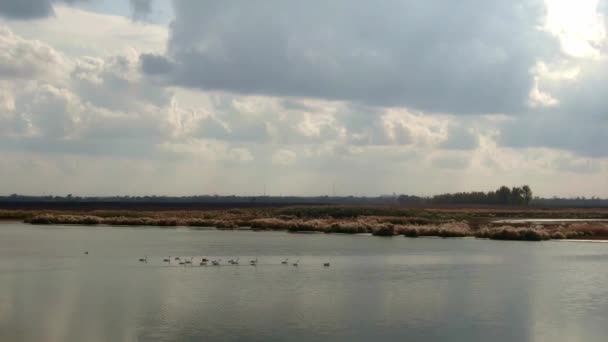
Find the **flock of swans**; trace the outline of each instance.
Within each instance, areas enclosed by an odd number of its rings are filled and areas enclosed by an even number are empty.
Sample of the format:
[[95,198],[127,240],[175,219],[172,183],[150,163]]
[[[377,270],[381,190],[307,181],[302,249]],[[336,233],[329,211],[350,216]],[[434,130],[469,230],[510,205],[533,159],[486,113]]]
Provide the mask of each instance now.
[[[184,258],[178,256],[173,258],[169,257],[163,258],[163,262],[170,264],[174,262],[180,265],[191,265],[195,262],[194,257]],[[212,260],[202,257],[199,264],[201,266],[216,266],[227,265],[222,263],[222,259],[214,259]],[[230,265],[236,266],[240,265],[240,258],[228,259],[227,264]],[[254,266],[258,266],[258,257],[249,261],[249,265]],[[147,263],[149,258],[147,256],[138,259],[140,262]],[[298,267],[300,262],[300,258],[294,262],[290,263],[295,267]],[[280,263],[283,265],[289,265],[289,258],[287,258]],[[324,262],[323,265],[325,267],[330,267],[330,262]]]

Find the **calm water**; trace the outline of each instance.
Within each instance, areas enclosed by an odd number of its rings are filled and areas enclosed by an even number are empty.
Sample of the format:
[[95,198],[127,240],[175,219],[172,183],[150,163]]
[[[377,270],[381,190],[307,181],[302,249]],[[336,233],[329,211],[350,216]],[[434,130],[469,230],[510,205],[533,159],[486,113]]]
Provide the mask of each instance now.
[[528,219],[515,219],[497,220],[493,222],[498,223],[574,223],[581,222],[579,223],[592,222],[608,222],[608,219],[553,219],[531,218],[532,219],[526,218]]
[[[197,231],[148,228],[39,227],[0,223],[0,341],[284,341],[335,341],[339,340],[412,341],[607,341],[608,332],[608,244],[549,242],[501,242],[464,239],[417,239],[330,235],[299,235],[284,233]],[[260,266],[229,266],[211,267],[164,265],[160,259],[169,255],[218,257],[225,260],[238,255],[243,261],[258,255]],[[284,257],[302,260],[299,267],[279,265]],[[148,265],[137,260],[144,255],[149,257]],[[331,261],[331,268],[322,267],[323,261]]]

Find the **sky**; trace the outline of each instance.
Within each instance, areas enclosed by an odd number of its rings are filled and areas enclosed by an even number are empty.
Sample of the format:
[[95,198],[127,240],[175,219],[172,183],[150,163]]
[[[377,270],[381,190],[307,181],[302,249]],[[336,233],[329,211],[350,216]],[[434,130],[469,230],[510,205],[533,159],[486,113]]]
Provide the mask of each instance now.
[[483,191],[528,184],[538,196],[608,196],[608,0],[514,0],[510,1],[378,0],[291,1],[139,0],[0,0],[0,193],[75,195],[180,195],[213,194],[270,195],[374,195],[398,193],[422,195],[475,190]]

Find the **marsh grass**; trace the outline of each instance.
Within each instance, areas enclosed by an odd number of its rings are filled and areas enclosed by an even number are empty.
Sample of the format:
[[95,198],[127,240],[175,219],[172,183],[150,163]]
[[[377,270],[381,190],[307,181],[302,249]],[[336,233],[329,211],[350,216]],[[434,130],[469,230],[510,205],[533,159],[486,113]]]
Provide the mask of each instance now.
[[31,217],[35,215],[36,214],[30,211],[20,210],[0,210],[0,220],[24,220]]
[[[551,224],[543,225],[531,223],[501,224],[494,224],[486,217],[482,219],[470,218],[479,213],[473,209],[470,213],[432,210],[373,207],[364,207],[328,206],[326,207],[298,207],[255,209],[254,208],[206,211],[115,211],[100,210],[85,212],[66,212],[0,211],[0,218],[7,217],[22,219],[26,222],[39,225],[50,224],[110,225],[119,226],[153,226],[168,227],[187,226],[195,228],[212,227],[219,229],[236,229],[246,227],[255,230],[276,230],[294,232],[313,232],[351,234],[372,234],[376,236],[437,237],[474,237],[501,240],[516,240],[539,241],[551,239],[608,238],[608,223],[589,223]],[[500,211],[491,214],[497,215]]]

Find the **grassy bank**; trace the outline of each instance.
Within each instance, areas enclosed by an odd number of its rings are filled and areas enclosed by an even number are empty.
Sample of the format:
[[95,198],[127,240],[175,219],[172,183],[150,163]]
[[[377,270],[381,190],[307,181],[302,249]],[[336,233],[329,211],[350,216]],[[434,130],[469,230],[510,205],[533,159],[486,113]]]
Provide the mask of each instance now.
[[519,240],[538,241],[552,239],[608,239],[608,222],[574,223],[554,223],[542,225],[535,223],[499,224],[493,221],[503,218],[536,218],[569,219],[608,218],[608,210],[522,210],[480,209],[409,209],[393,207],[329,206],[301,206],[284,208],[238,209],[211,211],[90,211],[86,212],[28,211],[13,212],[5,211],[0,212],[0,217],[21,219],[25,222],[39,225],[56,224],[103,225],[126,226],[151,226],[174,227],[178,226],[201,227],[214,227],[220,229],[250,228],[254,230],[278,230],[282,231],[354,234],[372,234],[378,236],[402,236],[414,238],[427,236],[446,237],[472,237],[502,240]]

